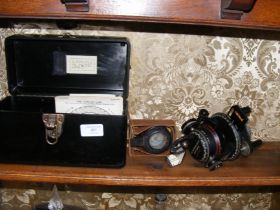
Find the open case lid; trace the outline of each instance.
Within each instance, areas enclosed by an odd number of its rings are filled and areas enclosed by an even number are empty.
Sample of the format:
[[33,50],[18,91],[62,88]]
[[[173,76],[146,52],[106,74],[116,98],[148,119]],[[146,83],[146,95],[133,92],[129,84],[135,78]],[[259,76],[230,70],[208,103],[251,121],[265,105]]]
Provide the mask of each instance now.
[[124,38],[86,37],[39,36],[37,35],[15,35],[5,39],[5,44],[9,90],[12,95],[53,95],[75,93],[115,93],[127,97],[128,91],[128,81],[129,59],[130,48],[128,40]]

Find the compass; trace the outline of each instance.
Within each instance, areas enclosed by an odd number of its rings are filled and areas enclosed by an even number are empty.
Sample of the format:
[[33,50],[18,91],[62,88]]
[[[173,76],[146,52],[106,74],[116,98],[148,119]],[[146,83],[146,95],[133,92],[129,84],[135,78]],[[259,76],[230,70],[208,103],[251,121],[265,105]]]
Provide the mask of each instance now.
[[147,152],[153,154],[157,154],[162,153],[169,149],[170,146],[172,142],[172,136],[170,132],[166,127],[162,126],[156,126],[148,129],[135,136],[131,141],[131,146],[134,147],[139,147],[143,149]]

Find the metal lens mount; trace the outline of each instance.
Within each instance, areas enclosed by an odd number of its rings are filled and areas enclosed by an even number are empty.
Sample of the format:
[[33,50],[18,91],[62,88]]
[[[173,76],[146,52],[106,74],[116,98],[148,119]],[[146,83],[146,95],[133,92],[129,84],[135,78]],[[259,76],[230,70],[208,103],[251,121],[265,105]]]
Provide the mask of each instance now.
[[197,120],[194,118],[187,121],[182,125],[182,129],[183,137],[175,141],[171,148],[171,153],[178,153],[182,151],[182,147],[189,150],[190,153],[193,158],[203,163],[205,167],[209,168],[209,170],[213,170],[221,166],[225,160],[233,160],[239,157],[240,154],[247,156],[252,153],[254,147],[259,145],[263,142],[259,140],[251,143],[251,133],[249,128],[247,127],[248,117],[251,111],[249,107],[242,108],[236,105],[231,107],[231,108],[227,114],[221,113],[216,113],[209,117],[209,112],[204,109],[200,110]]

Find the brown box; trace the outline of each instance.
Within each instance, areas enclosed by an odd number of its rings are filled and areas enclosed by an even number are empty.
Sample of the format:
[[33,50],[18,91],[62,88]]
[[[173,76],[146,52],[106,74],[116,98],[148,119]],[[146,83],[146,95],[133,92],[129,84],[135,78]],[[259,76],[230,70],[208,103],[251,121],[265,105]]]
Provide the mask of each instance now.
[[148,153],[140,148],[133,147],[132,148],[130,144],[132,139],[137,135],[145,131],[150,128],[154,127],[155,126],[166,126],[168,130],[170,130],[172,137],[173,143],[176,139],[176,128],[175,121],[171,120],[161,120],[141,119],[131,119],[129,120],[128,139],[128,145],[129,155],[133,157],[134,156],[145,156],[149,155],[156,156],[167,156],[169,153],[169,151],[166,151],[160,154],[154,154]]

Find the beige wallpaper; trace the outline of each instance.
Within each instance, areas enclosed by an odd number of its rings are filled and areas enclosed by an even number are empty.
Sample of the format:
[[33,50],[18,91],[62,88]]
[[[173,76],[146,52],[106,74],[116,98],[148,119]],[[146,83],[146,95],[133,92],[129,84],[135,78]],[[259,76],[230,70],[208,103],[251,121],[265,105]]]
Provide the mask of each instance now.
[[[239,194],[241,193],[223,194],[208,194],[195,193],[191,194],[169,194],[165,204],[166,210],[268,210],[270,209],[279,210],[279,202],[274,208],[271,201],[272,197],[272,193],[247,193]],[[102,210],[106,209],[111,210],[164,210],[162,209],[156,209],[155,196],[150,193],[141,194],[129,193],[109,193],[107,192],[99,193],[92,191],[83,192],[74,190],[70,187],[66,187],[66,190],[60,190],[59,194],[65,205],[70,205],[80,207],[89,210]],[[0,202],[0,210],[29,210],[38,204],[43,202],[46,203],[51,196],[51,185],[48,190],[42,190],[40,187],[32,185],[30,189],[23,189],[8,187],[10,188],[4,188],[0,190],[2,202]]]
[[45,25],[25,24],[15,26],[14,28],[0,29],[1,43],[0,59],[1,63],[0,68],[0,93],[3,97],[7,92],[5,62],[3,49],[5,37],[15,34],[65,34],[95,36],[116,36],[127,37],[130,41],[132,46],[131,59],[129,107],[131,118],[149,118],[158,119],[163,118],[174,119],[180,125],[189,118],[195,116],[201,108],[206,108],[213,112],[227,111],[232,104],[249,105],[253,110],[250,124],[254,136],[269,141],[278,141],[280,134],[280,104],[279,98],[280,82],[280,41],[272,41],[252,39],[170,34],[111,31],[101,30],[97,27],[86,26],[73,30],[59,30],[53,25]]
[[[131,62],[129,100],[129,110],[131,118],[174,119],[179,127],[188,118],[196,116],[200,108],[207,108],[213,113],[227,110],[232,104],[249,105],[253,110],[250,123],[253,136],[268,141],[279,141],[280,131],[280,103],[279,99],[280,81],[280,40],[273,41],[253,39],[172,34],[135,32],[113,31],[99,27],[84,25],[74,30],[58,30],[54,24],[40,24],[18,24],[11,28],[0,29],[0,95],[3,97],[8,94],[7,88],[4,49],[4,38],[14,34],[64,34],[97,36],[117,36],[126,37],[130,40],[132,48],[131,55]],[[271,209],[272,193],[235,194],[168,194],[167,209]],[[74,203],[87,209],[155,209],[153,195],[148,194],[126,194],[65,191],[62,192],[67,202]],[[50,191],[42,191],[38,185],[23,189],[17,189],[17,187],[8,187],[4,186],[1,191],[0,209],[30,209],[35,201],[47,199]]]

